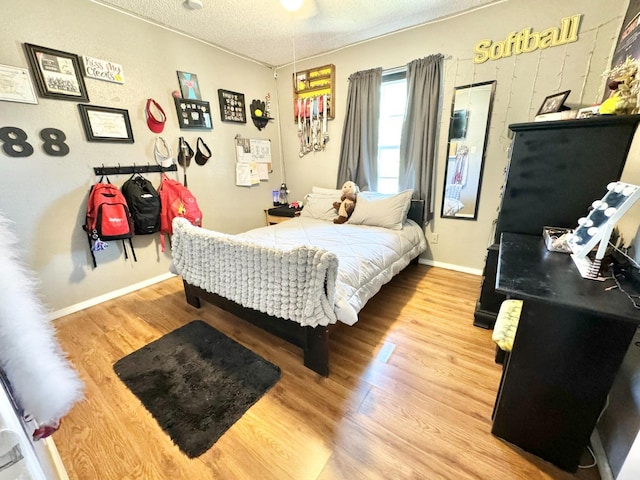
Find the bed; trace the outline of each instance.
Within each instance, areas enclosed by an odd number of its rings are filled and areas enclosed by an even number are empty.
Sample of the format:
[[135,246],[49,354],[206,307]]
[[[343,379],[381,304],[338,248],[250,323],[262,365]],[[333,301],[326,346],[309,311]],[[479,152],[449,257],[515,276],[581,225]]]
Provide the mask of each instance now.
[[[338,321],[352,326],[358,319],[358,313],[380,288],[427,249],[422,224],[423,203],[404,194],[401,203],[396,196],[367,195],[361,193],[350,221],[338,226],[331,221],[336,215],[330,204],[331,193],[308,200],[301,216],[278,224],[259,228],[237,235],[230,235],[193,226],[184,219],[174,219],[172,245],[172,270],[183,278],[186,301],[198,309],[202,300],[212,303],[302,348],[305,366],[326,377],[329,372],[329,331]],[[401,207],[381,216],[390,207]]]

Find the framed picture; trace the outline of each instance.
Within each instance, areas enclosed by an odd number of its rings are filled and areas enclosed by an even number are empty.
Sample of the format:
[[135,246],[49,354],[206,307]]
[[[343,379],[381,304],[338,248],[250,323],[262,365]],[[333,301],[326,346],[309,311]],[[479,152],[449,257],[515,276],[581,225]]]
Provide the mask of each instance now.
[[38,103],[34,88],[27,69],[4,65],[0,65],[0,100],[7,101],[34,104]]
[[174,98],[180,129],[213,129],[211,119],[211,115],[209,102],[200,100],[190,100],[182,98]]
[[201,100],[201,95],[198,82],[197,75],[195,74],[185,72],[177,71],[182,97],[184,99],[197,100]]
[[541,115],[543,114],[557,112],[563,110],[563,106],[564,102],[568,96],[571,90],[567,90],[553,95],[547,96],[544,100],[539,110],[536,115]]
[[89,101],[89,99],[81,70],[79,59],[77,55],[30,44],[24,43],[26,53],[40,97],[78,101]]
[[224,122],[246,123],[245,103],[244,94],[220,89],[218,89],[219,103],[220,107],[221,119]]
[[133,135],[130,122],[128,110],[83,104],[78,105],[86,137],[89,142],[107,142],[134,143]]

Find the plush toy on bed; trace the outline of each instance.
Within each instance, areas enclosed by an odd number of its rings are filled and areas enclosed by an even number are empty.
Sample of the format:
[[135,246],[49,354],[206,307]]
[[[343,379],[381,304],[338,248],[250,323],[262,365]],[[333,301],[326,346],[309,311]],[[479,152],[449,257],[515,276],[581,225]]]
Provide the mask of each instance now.
[[346,222],[351,215],[355,207],[357,196],[359,192],[359,188],[353,181],[346,181],[342,187],[342,194],[340,202],[334,202],[333,205],[339,216],[332,221],[336,224],[341,224]]

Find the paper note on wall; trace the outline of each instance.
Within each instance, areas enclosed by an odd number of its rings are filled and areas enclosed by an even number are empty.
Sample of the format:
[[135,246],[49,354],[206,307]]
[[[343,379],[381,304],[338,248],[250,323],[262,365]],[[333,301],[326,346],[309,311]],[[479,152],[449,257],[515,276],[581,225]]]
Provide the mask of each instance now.
[[257,170],[258,174],[260,180],[267,180],[269,179],[269,175],[270,165],[272,164],[266,163],[256,163]]
[[270,163],[271,161],[271,144],[270,140],[256,139],[250,139],[250,150],[253,161],[257,162]]
[[257,166],[255,162],[246,163],[242,163],[238,162],[236,165],[236,186],[250,186],[255,185],[260,183],[260,177]]

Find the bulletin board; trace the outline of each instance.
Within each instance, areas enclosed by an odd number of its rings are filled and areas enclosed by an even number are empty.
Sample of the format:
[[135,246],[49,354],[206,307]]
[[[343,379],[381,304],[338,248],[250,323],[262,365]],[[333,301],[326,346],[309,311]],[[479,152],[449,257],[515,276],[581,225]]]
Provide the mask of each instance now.
[[244,138],[239,135],[235,136],[236,162],[236,185],[241,186],[249,186],[258,185],[261,181],[265,181],[269,179],[269,175],[272,171],[271,146],[271,141],[267,139],[256,139]]

